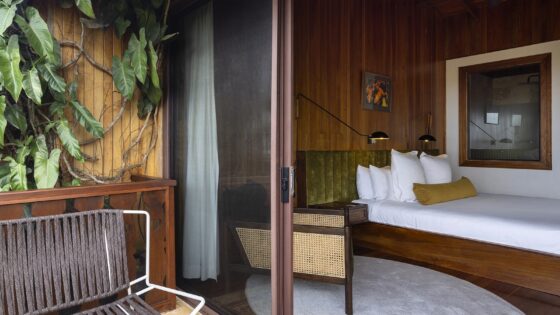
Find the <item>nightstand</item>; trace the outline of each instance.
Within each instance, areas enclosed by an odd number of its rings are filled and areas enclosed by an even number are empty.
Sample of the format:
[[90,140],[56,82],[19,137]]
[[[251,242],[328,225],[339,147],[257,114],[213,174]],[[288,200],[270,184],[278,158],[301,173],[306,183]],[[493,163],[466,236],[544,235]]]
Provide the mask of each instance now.
[[332,203],[311,205],[306,208],[298,208],[294,209],[293,222],[294,226],[317,226],[339,230],[344,237],[344,279],[342,279],[345,286],[345,306],[346,314],[352,314],[353,310],[352,301],[353,252],[352,237],[351,229],[352,225],[363,223],[368,221],[368,214],[367,205],[342,202],[334,202]]

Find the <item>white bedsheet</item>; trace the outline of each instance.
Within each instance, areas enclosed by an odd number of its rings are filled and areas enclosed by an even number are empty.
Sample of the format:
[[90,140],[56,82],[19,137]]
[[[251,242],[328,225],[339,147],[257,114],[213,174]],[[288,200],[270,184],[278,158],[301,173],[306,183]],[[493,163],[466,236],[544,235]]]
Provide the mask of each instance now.
[[427,206],[416,203],[410,203],[387,200],[378,201],[372,200],[357,200],[354,202],[368,204],[370,222],[380,223],[469,239],[560,255],[560,200],[554,199],[524,197],[504,195],[480,194],[476,197]]

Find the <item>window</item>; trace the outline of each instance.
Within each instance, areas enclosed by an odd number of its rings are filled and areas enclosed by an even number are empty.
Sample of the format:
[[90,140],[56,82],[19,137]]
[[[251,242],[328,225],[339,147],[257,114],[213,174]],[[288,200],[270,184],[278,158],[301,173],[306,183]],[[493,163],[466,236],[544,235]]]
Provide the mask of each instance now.
[[550,54],[537,55],[459,68],[460,152],[460,166],[536,169],[551,169],[551,101]]

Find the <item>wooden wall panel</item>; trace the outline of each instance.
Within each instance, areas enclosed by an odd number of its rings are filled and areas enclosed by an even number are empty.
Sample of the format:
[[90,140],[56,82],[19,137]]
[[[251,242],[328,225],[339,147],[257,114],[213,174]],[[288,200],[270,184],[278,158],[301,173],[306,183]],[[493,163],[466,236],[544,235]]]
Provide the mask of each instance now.
[[560,20],[557,16],[560,11],[560,1],[554,0],[508,0],[495,7],[489,8],[484,1],[478,4],[477,11],[478,18],[474,18],[466,13],[449,16],[445,18],[442,27],[445,31],[445,59],[451,59],[471,55],[512,48],[560,39]]
[[[83,152],[89,156],[95,157],[95,160],[82,163],[75,162],[74,167],[84,169],[98,175],[110,176],[123,165],[122,153],[137,137],[144,120],[138,119],[136,106],[135,102],[128,102],[123,116],[103,139],[83,147]],[[79,84],[78,91],[79,99],[104,126],[108,126],[119,113],[121,97],[113,83],[111,76],[94,67],[82,57],[77,63],[78,71],[77,78],[71,66],[64,71],[64,75],[67,80],[77,80]],[[81,34],[80,17],[76,9],[62,9],[56,1],[49,0],[48,5],[44,2],[37,3],[53,34],[59,40],[65,40],[69,39],[78,42]],[[116,37],[112,29],[84,29],[84,48],[98,63],[110,69],[113,55],[121,57],[126,44]],[[132,171],[129,173],[156,176],[162,176],[162,120],[160,114],[154,127],[149,125],[137,148],[133,149],[128,162],[132,164],[140,160],[148,147],[152,128],[157,128],[157,140],[156,147],[151,153],[144,167]],[[62,47],[63,64],[67,63],[76,56],[77,50],[70,47]],[[79,126],[73,123],[73,129],[77,137],[81,140],[89,138],[88,134]]]
[[[369,146],[364,138],[356,135],[342,125],[302,100],[299,105],[296,133],[297,140],[296,145],[298,150],[339,150],[362,149],[413,149],[421,146],[416,139],[425,132],[426,115],[430,112],[434,114],[433,133],[438,139],[444,140],[444,118],[442,89],[438,86],[445,75],[442,71],[443,46],[435,43],[442,36],[438,30],[442,20],[433,7],[418,7],[414,0],[399,1],[365,0],[339,1],[304,0],[295,2],[294,67],[295,93],[302,93],[328,108],[333,113],[363,133],[370,133],[375,130],[385,130],[392,139]],[[361,104],[361,84],[363,71],[389,75],[393,82],[393,105],[391,113],[363,110]],[[436,145],[442,151],[445,141],[440,141]]]

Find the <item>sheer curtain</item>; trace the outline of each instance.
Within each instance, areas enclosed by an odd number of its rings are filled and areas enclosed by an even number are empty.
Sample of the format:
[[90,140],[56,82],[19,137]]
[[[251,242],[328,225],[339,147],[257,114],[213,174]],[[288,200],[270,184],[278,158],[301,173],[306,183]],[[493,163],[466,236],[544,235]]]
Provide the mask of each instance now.
[[185,39],[182,47],[185,51],[183,93],[185,101],[184,108],[177,108],[177,121],[182,125],[176,131],[186,133],[186,135],[177,134],[177,140],[187,143],[180,144],[177,161],[178,179],[182,185],[178,191],[180,207],[184,208],[183,241],[183,278],[216,279],[219,271],[217,216],[217,196],[219,173],[215,96],[214,91],[213,14],[212,4],[210,0],[187,16],[183,35]]

